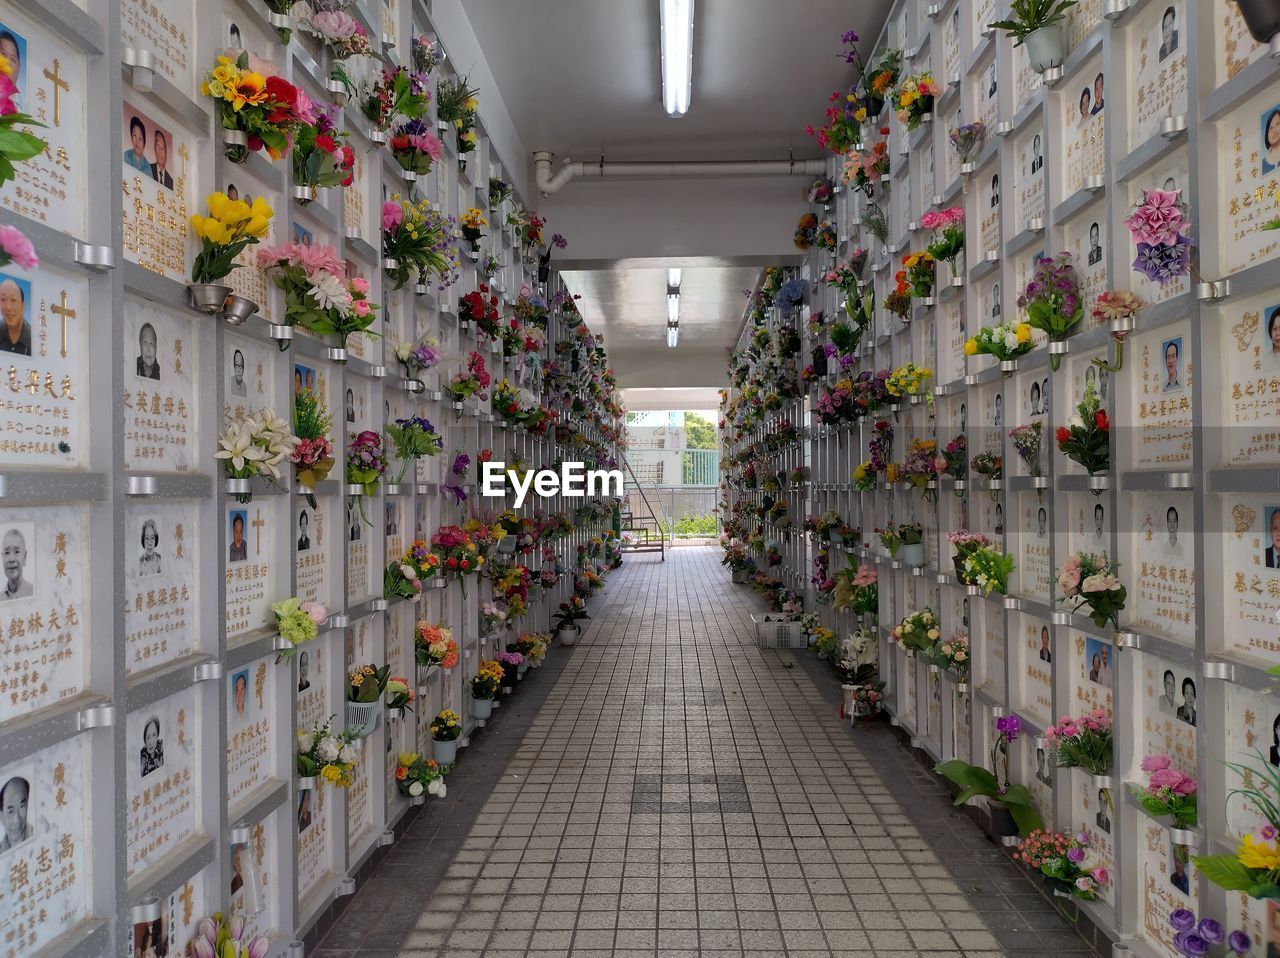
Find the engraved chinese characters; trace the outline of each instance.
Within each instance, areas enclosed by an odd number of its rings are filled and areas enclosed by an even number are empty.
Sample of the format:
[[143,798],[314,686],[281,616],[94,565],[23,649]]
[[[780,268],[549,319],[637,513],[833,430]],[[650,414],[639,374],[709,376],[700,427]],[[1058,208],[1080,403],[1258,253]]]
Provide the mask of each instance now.
[[199,816],[197,777],[197,748],[199,721],[196,690],[179,692],[148,707],[129,712],[127,723],[128,752],[126,761],[128,854],[125,864],[126,874],[131,876],[147,869],[195,833]]
[[188,472],[196,468],[198,434],[196,401],[191,370],[199,360],[195,334],[195,324],[190,315],[126,296],[126,344],[123,361],[123,385],[121,401],[124,408],[125,431],[124,468],[135,471]]
[[187,273],[186,250],[189,211],[186,194],[193,149],[187,135],[180,127],[143,106],[125,101],[122,118],[122,139],[125,144],[122,159],[122,189],[124,246],[127,257],[145,268],[179,282],[184,281]]
[[126,592],[125,597],[126,673],[143,672],[169,663],[200,650],[200,633],[195,612],[197,597],[197,557],[199,537],[195,502],[147,502],[129,505],[126,511],[127,545],[125,567]]

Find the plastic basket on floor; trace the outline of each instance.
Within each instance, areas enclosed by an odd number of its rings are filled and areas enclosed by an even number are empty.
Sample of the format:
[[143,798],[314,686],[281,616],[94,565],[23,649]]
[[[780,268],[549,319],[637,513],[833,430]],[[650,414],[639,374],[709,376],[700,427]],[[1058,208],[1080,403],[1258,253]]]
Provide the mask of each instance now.
[[789,615],[770,613],[752,613],[751,618],[756,630],[757,646],[764,648],[802,649],[806,647],[807,641],[799,619]]

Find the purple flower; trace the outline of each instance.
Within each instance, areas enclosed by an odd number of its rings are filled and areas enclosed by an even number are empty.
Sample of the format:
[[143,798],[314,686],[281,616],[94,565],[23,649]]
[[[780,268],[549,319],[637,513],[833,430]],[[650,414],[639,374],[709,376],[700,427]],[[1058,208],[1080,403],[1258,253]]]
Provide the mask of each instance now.
[[1205,918],[1199,921],[1197,929],[1198,935],[1206,941],[1214,944],[1222,942],[1225,934],[1221,923],[1211,918]]
[[842,34],[841,38],[842,42],[846,44],[859,42],[859,36],[855,31],[849,30]]
[[1021,719],[1016,715],[1011,715],[998,717],[996,723],[996,728],[1010,744],[1015,741],[1021,730]]
[[1196,921],[1196,915],[1191,911],[1184,908],[1180,908],[1173,911],[1169,917],[1169,922],[1172,927],[1179,931],[1188,931],[1195,927]]
[[836,355],[837,351],[837,348],[834,343],[829,342],[823,345],[823,350],[825,357],[830,358]]
[[1191,931],[1178,932],[1174,939],[1174,946],[1189,958],[1202,958],[1208,953],[1209,945],[1201,936]]
[[1239,930],[1231,932],[1227,940],[1229,948],[1237,954],[1244,955],[1251,949],[1252,943],[1250,936]]
[[1073,847],[1068,850],[1067,855],[1068,860],[1074,863],[1078,863],[1084,860],[1086,852],[1083,848]]
[[1180,233],[1175,244],[1167,245],[1137,244],[1137,254],[1132,269],[1145,275],[1151,281],[1163,285],[1175,278],[1188,274],[1190,255],[1190,241]]

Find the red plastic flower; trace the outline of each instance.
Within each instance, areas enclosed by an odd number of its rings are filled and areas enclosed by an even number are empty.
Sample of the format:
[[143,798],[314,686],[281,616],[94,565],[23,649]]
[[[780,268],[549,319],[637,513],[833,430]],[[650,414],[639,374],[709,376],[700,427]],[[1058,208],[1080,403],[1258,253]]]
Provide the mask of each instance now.
[[1056,431],[1056,438],[1059,444],[1066,443],[1070,438],[1070,432],[1068,428],[1064,426],[1060,426]]
[[1095,424],[1097,428],[1105,431],[1109,430],[1109,422],[1106,411],[1100,408],[1095,415]]

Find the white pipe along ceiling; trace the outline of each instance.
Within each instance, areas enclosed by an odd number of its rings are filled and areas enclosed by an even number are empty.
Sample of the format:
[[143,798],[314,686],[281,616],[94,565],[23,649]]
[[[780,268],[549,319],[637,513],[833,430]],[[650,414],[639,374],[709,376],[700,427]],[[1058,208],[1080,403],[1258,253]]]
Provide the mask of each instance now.
[[640,178],[776,176],[817,176],[826,173],[823,159],[764,161],[685,161],[607,162],[603,157],[596,163],[566,160],[557,173],[551,174],[553,153],[545,151],[538,151],[533,154],[537,187],[544,196],[556,193],[576,177],[617,177]]

